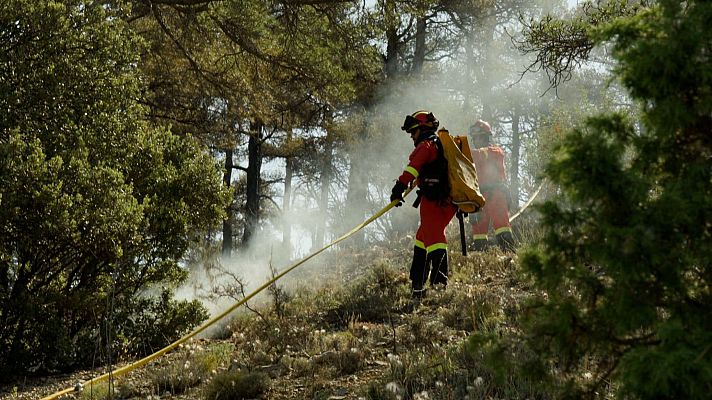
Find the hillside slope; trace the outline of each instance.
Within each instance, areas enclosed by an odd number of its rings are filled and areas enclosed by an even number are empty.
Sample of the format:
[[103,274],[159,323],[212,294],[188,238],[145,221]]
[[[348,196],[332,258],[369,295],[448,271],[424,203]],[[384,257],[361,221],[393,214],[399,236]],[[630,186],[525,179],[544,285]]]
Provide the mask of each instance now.
[[[388,250],[375,248],[368,254],[342,254],[328,258],[321,269],[305,268],[274,287],[259,301],[243,309],[209,338],[194,340],[143,368],[114,379],[114,399],[200,399],[231,398],[308,399],[454,399],[547,397],[525,379],[503,379],[486,362],[487,355],[475,343],[474,336],[501,335],[512,330],[520,303],[528,294],[516,275],[516,256],[495,251],[471,254],[467,258],[451,252],[451,283],[445,291],[431,291],[419,305],[411,302],[407,274],[408,257]],[[14,387],[2,388],[2,399],[36,399],[106,372],[98,369],[64,376],[18,382]],[[108,398],[108,385],[100,384],[64,398]],[[373,251],[381,255],[377,260],[373,261]]]

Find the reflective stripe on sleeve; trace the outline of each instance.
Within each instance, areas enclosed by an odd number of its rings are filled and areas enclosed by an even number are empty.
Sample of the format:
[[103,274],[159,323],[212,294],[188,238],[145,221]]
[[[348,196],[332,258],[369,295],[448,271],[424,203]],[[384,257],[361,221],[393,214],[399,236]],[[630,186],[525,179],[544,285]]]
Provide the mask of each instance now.
[[418,178],[419,174],[419,172],[414,168],[410,166],[407,166],[404,171],[409,173],[415,177],[416,178]]

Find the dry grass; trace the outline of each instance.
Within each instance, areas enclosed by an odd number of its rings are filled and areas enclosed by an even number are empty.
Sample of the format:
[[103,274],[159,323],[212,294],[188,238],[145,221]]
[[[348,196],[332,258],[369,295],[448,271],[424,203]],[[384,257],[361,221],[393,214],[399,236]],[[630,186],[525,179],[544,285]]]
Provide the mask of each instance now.
[[364,255],[344,255],[326,260],[325,273],[319,273],[318,287],[305,271],[271,289],[271,300],[245,308],[223,328],[219,339],[201,339],[170,354],[141,372],[130,374],[125,398],[148,398],[169,393],[175,399],[206,399],[243,397],[246,393],[276,400],[297,399],[451,399],[544,398],[548,397],[534,383],[507,370],[509,364],[492,362],[501,349],[489,339],[513,337],[507,348],[520,364],[530,362],[526,349],[516,347],[517,317],[522,300],[528,296],[527,288],[517,279],[517,257],[496,250],[464,256],[451,252],[451,282],[446,291],[431,291],[421,304],[411,307],[407,269],[409,261],[402,251],[394,252],[384,249],[371,249],[382,255],[377,259]]

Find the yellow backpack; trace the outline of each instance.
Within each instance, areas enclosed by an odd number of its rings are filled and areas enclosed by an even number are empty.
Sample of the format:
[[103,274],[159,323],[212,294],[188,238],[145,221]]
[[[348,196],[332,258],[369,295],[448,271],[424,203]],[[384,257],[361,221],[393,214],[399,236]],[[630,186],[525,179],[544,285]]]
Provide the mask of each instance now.
[[451,136],[446,129],[440,129],[437,133],[443,149],[443,153],[448,165],[448,177],[450,188],[450,196],[452,199],[452,203],[458,206],[459,210],[464,213],[476,213],[485,203],[485,199],[482,195],[479,187],[476,169],[473,162],[468,140],[466,136]]

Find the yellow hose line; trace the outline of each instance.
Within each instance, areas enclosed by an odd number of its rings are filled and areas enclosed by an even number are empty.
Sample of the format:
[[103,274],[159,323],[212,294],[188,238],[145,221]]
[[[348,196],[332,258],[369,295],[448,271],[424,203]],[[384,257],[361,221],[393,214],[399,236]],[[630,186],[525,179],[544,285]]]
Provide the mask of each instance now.
[[546,181],[542,181],[542,182],[531,197],[529,199],[523,206],[523,207],[518,210],[514,215],[509,218],[509,222],[511,223],[523,213],[532,203],[534,199],[538,196]]
[[[105,380],[110,377],[122,375],[133,370],[141,367],[165,354],[200,333],[226,316],[243,304],[296,268],[317,255],[354,234],[384,214],[396,205],[398,201],[395,200],[378,212],[345,234],[330,243],[324,247],[299,261],[275,276],[241,300],[219,314],[213,317],[205,323],[191,332],[185,335],[173,343],[156,352],[133,363],[117,369],[113,371],[94,378],[83,384],[85,386],[96,384]],[[53,400],[61,396],[77,390],[74,387],[65,389],[43,398],[40,400]],[[402,196],[406,197],[412,189],[410,187]]]

